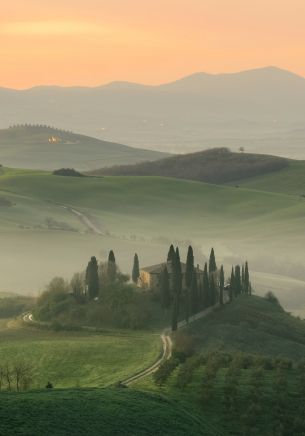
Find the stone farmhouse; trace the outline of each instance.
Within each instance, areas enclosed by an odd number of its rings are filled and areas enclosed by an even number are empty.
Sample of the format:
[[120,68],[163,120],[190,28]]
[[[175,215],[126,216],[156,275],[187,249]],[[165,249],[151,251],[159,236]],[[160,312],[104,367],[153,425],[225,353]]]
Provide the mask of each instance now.
[[[158,291],[160,287],[160,280],[161,274],[166,266],[171,280],[172,271],[172,267],[171,262],[165,262],[156,265],[145,267],[140,270],[140,277],[138,281],[138,286],[144,289]],[[197,276],[198,285],[202,283],[203,279],[203,271],[198,266],[194,269]],[[181,262],[182,278],[182,286],[185,287],[185,282],[186,264]]]

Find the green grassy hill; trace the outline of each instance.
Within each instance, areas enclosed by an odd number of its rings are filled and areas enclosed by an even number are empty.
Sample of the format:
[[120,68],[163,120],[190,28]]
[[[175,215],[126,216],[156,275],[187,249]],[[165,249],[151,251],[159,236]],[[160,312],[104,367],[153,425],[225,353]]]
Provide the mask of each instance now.
[[268,301],[264,298],[252,296],[253,297],[242,296],[236,300],[231,304],[227,305],[189,327],[188,332],[195,338],[198,348],[203,351],[218,350],[231,352],[232,351],[241,351],[249,353],[255,353],[274,356],[281,356],[297,360],[304,358],[305,354],[305,322],[287,313],[278,305]]
[[183,179],[194,180],[220,184],[257,175],[276,172],[288,166],[288,160],[280,157],[259,154],[235,153],[225,148],[217,148],[195,153],[179,155],[166,158],[152,162],[147,162],[131,165],[118,166],[110,168],[105,168],[97,171],[93,171],[92,174],[97,175],[136,176],[152,176],[173,177]]
[[88,435],[119,436],[155,436],[159,435],[176,436],[183,435],[196,436],[216,436],[220,434],[207,424],[196,413],[180,406],[175,402],[158,395],[134,391],[127,389],[108,389],[106,390],[68,390],[42,391],[22,393],[1,393],[0,426],[0,433],[7,436],[19,435],[52,436]]
[[[117,260],[123,271],[131,272],[133,253],[139,253],[141,266],[157,263],[166,256],[169,244],[173,241],[180,245],[183,259],[188,243],[193,242],[197,262],[202,264],[211,247],[215,248],[218,261],[225,264],[227,275],[231,264],[248,258],[253,272],[257,270],[260,287],[264,284],[264,292],[268,290],[268,282],[273,289],[281,290],[280,298],[289,310],[299,310],[305,307],[303,249],[305,241],[305,202],[303,198],[280,194],[160,177],[128,177],[80,178],[55,176],[45,172],[2,169],[0,177],[0,197],[4,200],[1,209],[0,226],[2,250],[0,257],[1,291],[34,292],[45,285],[53,276],[63,275],[68,278],[76,271],[83,269],[92,255],[105,258],[110,249],[115,249]],[[101,231],[99,235],[94,234],[82,220],[72,212],[73,208],[89,217]],[[253,283],[255,287],[256,277],[253,273]],[[15,273],[17,263],[19,274]]]
[[167,155],[160,152],[134,148],[116,143],[104,141],[94,138],[45,126],[19,126],[0,130],[0,164],[13,167],[24,168],[45,169],[52,170],[65,167],[69,168],[73,167],[81,171],[90,170],[103,166],[119,165],[124,163],[134,163],[161,158]]
[[140,382],[136,387],[156,392],[167,396],[180,404],[187,404],[200,413],[203,420],[218,427],[218,431],[226,435],[252,435],[258,436],[301,435],[305,429],[304,409],[305,403],[304,391],[305,369],[304,363],[305,347],[305,322],[291,316],[283,311],[279,305],[265,299],[256,297],[240,297],[232,303],[214,312],[204,319],[198,320],[183,332],[179,332],[176,340],[178,352],[183,350],[183,344],[190,344],[190,339],[186,339],[187,335],[192,337],[195,345],[195,353],[185,359],[177,360],[178,354],[174,354],[172,370],[163,371],[162,380],[157,372],[158,383],[154,382],[153,377]]
[[288,194],[298,196],[305,196],[305,161],[291,161],[290,159],[288,167],[282,169],[278,171],[267,174],[260,175],[246,179],[238,180],[234,180],[234,185],[237,184],[245,188],[258,190]]
[[31,365],[33,375],[32,388],[44,388],[47,382],[51,381],[56,388],[87,387],[103,387],[119,381],[146,368],[156,361],[161,351],[160,339],[158,335],[154,335],[149,332],[138,332],[114,330],[107,330],[95,333],[85,332],[71,332],[67,331],[57,332],[51,330],[26,327],[14,321],[1,320],[0,331],[0,352],[2,357],[0,366],[7,364],[12,365],[18,362],[25,362]]

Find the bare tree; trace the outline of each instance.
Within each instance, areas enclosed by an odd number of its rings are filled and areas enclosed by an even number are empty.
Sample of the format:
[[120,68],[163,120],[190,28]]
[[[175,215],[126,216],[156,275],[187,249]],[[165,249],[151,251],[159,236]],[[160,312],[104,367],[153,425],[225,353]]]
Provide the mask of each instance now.
[[26,362],[22,361],[18,361],[14,364],[13,369],[14,379],[16,383],[16,388],[18,392],[21,389],[25,390],[29,388],[31,384],[32,380],[32,368],[30,364]]
[[5,368],[5,379],[7,384],[7,388],[10,392],[12,389],[12,385],[14,381],[14,374],[11,367],[10,367],[9,363],[6,363]]
[[4,366],[0,366],[0,391],[1,391],[3,386],[5,382],[5,368]]

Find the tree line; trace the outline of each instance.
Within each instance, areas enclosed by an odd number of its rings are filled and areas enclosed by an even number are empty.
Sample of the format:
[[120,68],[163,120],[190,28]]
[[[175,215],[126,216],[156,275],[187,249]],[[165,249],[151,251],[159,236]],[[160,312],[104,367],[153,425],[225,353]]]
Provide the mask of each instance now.
[[178,327],[178,318],[184,317],[188,323],[189,317],[203,310],[218,304],[222,306],[225,302],[224,293],[225,289],[228,291],[230,303],[235,298],[242,294],[252,294],[248,262],[241,266],[237,265],[232,268],[231,276],[226,282],[223,264],[218,269],[216,261],[215,253],[212,247],[208,262],[206,262],[202,273],[195,267],[193,250],[192,245],[188,248],[185,273],[183,275],[180,257],[179,248],[171,245],[168,252],[167,261],[165,264],[160,276],[160,295],[162,307],[167,310],[171,310],[172,318],[171,320],[172,330],[176,331]]
[[[183,274],[180,256],[179,247],[171,245],[168,252],[167,258],[159,278],[160,302],[162,307],[167,311],[171,311],[171,324],[173,332],[177,330],[179,318],[183,317],[188,321],[189,317],[207,308],[217,305],[223,305],[225,301],[224,293],[226,288],[228,295],[230,303],[241,294],[251,295],[252,290],[251,286],[248,262],[241,266],[232,267],[231,276],[226,282],[223,264],[218,269],[214,248],[211,249],[209,260],[205,263],[203,273],[195,267],[194,256],[192,245],[188,247],[185,271]],[[117,266],[114,251],[110,250],[107,262],[99,265],[95,256],[91,257],[86,269],[84,278],[79,274],[74,275],[71,284],[72,291],[77,298],[81,299],[85,297],[90,300],[96,300],[101,296],[104,288],[118,281],[128,281],[129,277],[120,273]],[[131,278],[136,285],[140,277],[140,264],[137,252],[134,256]]]
[[[188,322],[190,317],[203,310],[216,305],[221,305],[230,301],[242,294],[251,294],[251,287],[248,262],[241,266],[237,265],[232,268],[231,277],[226,279],[223,265],[217,266],[214,249],[212,248],[209,258],[202,270],[195,266],[193,248],[189,246],[187,254],[186,264],[182,264],[178,247],[171,245],[168,251],[167,257],[158,276],[158,288],[153,290],[152,296],[159,301],[161,306],[165,313],[166,317],[170,319],[172,330],[176,331],[178,327],[178,321],[184,319]],[[46,291],[39,300],[36,313],[40,319],[45,320],[51,319],[53,312],[59,313],[69,309],[73,301],[65,297],[73,295],[75,302],[82,304],[97,301],[101,303],[100,307],[108,305],[117,317],[119,311],[126,314],[128,304],[132,306],[130,316],[138,320],[141,300],[144,305],[143,293],[137,292],[135,286],[130,285],[130,278],[134,285],[138,285],[140,277],[140,263],[137,252],[134,256],[133,267],[130,276],[121,273],[116,261],[114,251],[110,250],[107,261],[99,263],[96,257],[92,256],[83,272],[75,273],[69,283],[59,278],[53,279]],[[133,321],[132,324],[138,324],[138,321]],[[54,305],[54,311],[50,310]],[[150,293],[145,296],[149,298]]]
[[30,388],[32,384],[33,380],[33,369],[30,363],[22,361],[16,361],[12,363],[2,363],[0,366],[0,391],[4,389],[10,391],[15,390],[19,391],[22,390],[26,390]]

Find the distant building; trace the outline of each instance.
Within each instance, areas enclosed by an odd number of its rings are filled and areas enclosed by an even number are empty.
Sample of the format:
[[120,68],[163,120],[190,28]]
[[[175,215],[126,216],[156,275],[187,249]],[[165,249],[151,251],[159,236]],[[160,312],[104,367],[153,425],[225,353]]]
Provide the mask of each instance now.
[[52,144],[61,143],[62,141],[62,139],[60,137],[56,136],[51,136],[50,138],[49,136],[48,142]]
[[[144,289],[148,289],[156,291],[160,288],[160,280],[161,274],[166,266],[171,280],[172,272],[172,267],[171,262],[165,262],[156,265],[145,267],[140,270],[140,276],[138,282],[138,286]],[[194,269],[197,276],[198,284],[201,284],[203,280],[203,272],[198,266]],[[186,264],[181,262],[182,278],[182,284],[184,288],[185,282]]]

